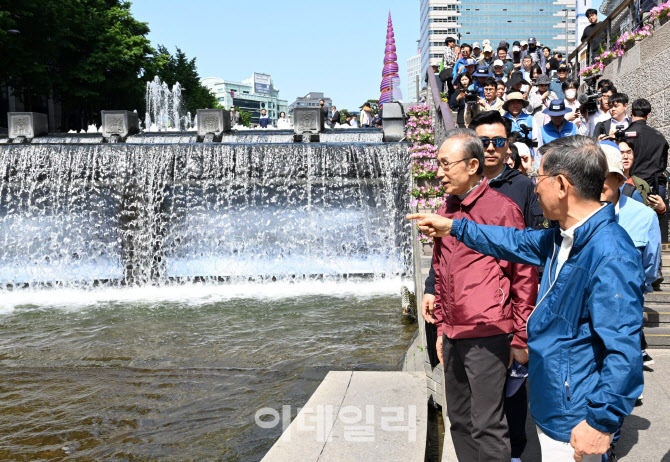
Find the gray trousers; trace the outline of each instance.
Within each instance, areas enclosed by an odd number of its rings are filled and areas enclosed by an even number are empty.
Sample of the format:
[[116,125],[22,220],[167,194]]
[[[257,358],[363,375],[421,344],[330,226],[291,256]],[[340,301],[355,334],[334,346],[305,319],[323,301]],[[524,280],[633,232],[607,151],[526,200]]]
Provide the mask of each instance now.
[[443,335],[444,380],[447,411],[451,426],[450,431],[458,459],[462,462],[510,462],[511,454],[508,426],[503,407],[505,391],[505,384],[510,353],[510,341],[507,333],[497,336],[452,340]]

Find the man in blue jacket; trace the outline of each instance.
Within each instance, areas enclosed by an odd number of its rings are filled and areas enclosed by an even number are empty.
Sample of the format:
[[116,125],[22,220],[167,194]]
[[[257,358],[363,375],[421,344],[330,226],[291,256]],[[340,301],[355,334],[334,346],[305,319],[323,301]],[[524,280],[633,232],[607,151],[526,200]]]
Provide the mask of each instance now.
[[547,144],[556,139],[568,136],[572,136],[577,134],[577,127],[572,123],[565,119],[565,115],[572,112],[572,109],[566,108],[564,100],[553,100],[547,108],[542,111],[545,114],[549,115],[551,119],[548,123],[542,126],[541,131],[541,136],[544,144]]
[[640,333],[642,324],[644,273],[639,254],[627,233],[616,221],[614,204],[601,205],[600,198],[608,168],[604,153],[592,139],[582,136],[557,139],[549,145],[537,175],[536,192],[545,217],[559,222],[560,228],[541,230],[522,230],[477,224],[466,219],[454,220],[432,214],[415,214],[407,217],[418,220],[420,230],[427,236],[452,236],[480,253],[513,262],[539,265],[544,263],[544,272],[535,309],[527,323],[529,354],[529,397],[531,413],[536,423],[544,460],[597,462],[609,448],[612,435],[631,411],[643,388],[642,359],[640,352]]

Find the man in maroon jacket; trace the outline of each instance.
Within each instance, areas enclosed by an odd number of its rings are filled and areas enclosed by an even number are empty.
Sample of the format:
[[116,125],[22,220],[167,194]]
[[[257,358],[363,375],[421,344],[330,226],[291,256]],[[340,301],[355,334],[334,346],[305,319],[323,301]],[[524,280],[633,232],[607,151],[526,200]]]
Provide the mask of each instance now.
[[[438,330],[437,351],[445,372],[445,393],[452,437],[458,458],[462,461],[509,461],[511,457],[507,423],[503,410],[507,370],[513,359],[524,365],[528,358],[526,328],[526,320],[533,308],[537,294],[537,269],[532,266],[516,264],[485,256],[470,249],[450,236],[435,239],[433,263],[436,272],[435,317]],[[452,219],[467,218],[481,224],[525,228],[523,213],[510,198],[491,189],[482,177],[485,156],[482,141],[471,129],[455,129],[449,133],[438,154],[438,175],[450,197],[437,213]]]

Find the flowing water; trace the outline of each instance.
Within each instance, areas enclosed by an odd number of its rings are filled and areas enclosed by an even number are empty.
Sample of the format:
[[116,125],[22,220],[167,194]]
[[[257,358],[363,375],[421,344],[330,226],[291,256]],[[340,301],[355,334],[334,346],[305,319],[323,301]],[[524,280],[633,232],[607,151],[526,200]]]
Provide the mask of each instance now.
[[291,407],[294,416],[330,369],[394,370],[416,327],[402,322],[399,289],[410,267],[409,228],[403,218],[407,207],[408,165],[406,145],[373,143],[211,143],[189,143],[186,134],[156,135],[150,144],[137,139],[131,144],[39,143],[0,146],[0,451],[0,460],[203,460],[258,461],[281,433],[281,427],[262,429],[253,422],[257,409]]

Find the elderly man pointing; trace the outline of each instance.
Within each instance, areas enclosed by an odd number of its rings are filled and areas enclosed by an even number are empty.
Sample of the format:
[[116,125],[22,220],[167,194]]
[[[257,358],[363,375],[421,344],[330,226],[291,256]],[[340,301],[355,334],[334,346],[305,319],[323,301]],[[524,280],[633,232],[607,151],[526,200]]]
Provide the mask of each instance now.
[[436,237],[451,236],[476,251],[502,260],[545,266],[536,306],[527,322],[529,356],[529,397],[531,413],[535,421],[542,448],[542,461],[599,461],[610,445],[610,438],[633,408],[643,386],[640,332],[642,325],[644,273],[639,255],[627,233],[616,221],[614,205],[601,205],[600,198],[607,171],[607,161],[600,147],[590,137],[574,136],[553,141],[544,155],[537,177],[536,192],[545,217],[559,222],[560,229],[535,230],[477,224],[469,219],[453,219],[433,214],[415,214],[407,217],[418,220],[418,225],[424,234]]

